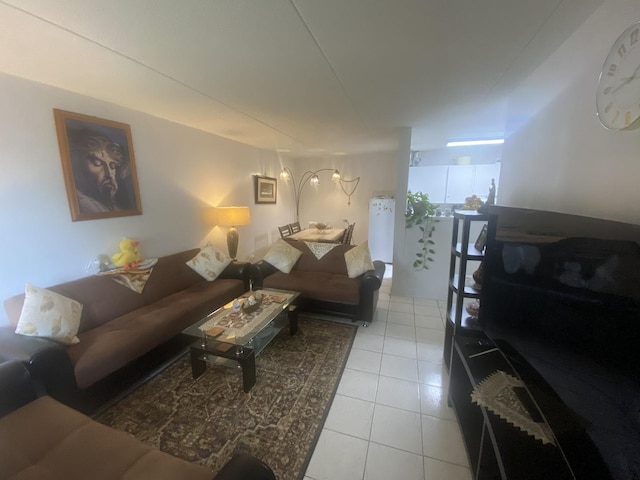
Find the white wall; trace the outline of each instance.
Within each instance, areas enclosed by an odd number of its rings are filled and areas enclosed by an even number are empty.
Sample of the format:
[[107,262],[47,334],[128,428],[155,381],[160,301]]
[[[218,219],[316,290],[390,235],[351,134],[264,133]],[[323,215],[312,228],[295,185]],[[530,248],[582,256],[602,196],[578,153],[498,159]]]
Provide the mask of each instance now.
[[[203,208],[213,205],[247,205],[251,208],[252,224],[238,228],[240,236],[239,259],[248,259],[254,252],[264,250],[278,235],[276,225],[288,222],[292,204],[286,193],[279,192],[277,205],[254,205],[253,174],[264,174],[276,177],[281,167],[276,155],[173,123],[65,91],[13,77],[0,75],[0,167],[3,173],[0,177],[0,249],[2,256],[0,271],[0,299],[22,292],[26,281],[43,287],[87,275],[85,267],[89,260],[101,253],[111,254],[117,252],[120,238],[128,236],[141,240],[140,250],[143,256],[151,258],[199,246],[210,240],[226,252],[226,229],[207,226],[201,218]],[[53,118],[53,107],[126,123],[131,126],[143,214],[138,216],[71,222]],[[0,308],[0,324],[6,320],[4,310]]]
[[595,112],[595,93],[600,70],[611,45],[630,24],[640,19],[640,6],[636,0],[608,0],[525,82],[511,99],[509,128],[514,131],[504,145],[500,184],[499,204],[564,212],[640,224],[639,192],[638,183],[640,176],[640,130],[617,132],[608,131],[600,125]]

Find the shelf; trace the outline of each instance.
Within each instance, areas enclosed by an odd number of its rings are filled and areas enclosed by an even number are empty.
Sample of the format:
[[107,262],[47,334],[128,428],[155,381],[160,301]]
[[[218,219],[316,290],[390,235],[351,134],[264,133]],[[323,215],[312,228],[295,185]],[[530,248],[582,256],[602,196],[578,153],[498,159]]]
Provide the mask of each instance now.
[[489,221],[489,215],[485,213],[481,213],[476,210],[469,210],[455,209],[453,213],[454,218],[461,220],[480,221]]
[[[470,316],[464,309],[462,315],[460,319],[460,327],[463,331],[484,332],[479,324],[478,318]],[[455,311],[449,311],[447,315],[447,321],[453,325],[454,323],[455,325],[454,318]]]
[[[479,299],[481,291],[471,286],[466,285],[466,281],[462,294],[464,298]],[[451,287],[456,294],[459,294],[458,289],[459,275],[455,274],[450,284]]]
[[[474,244],[470,243],[467,247],[466,252],[467,260],[476,260],[481,261],[484,257],[484,252],[480,251],[475,248]],[[455,249],[453,249],[452,253],[459,257],[462,255],[462,244],[457,242]]]

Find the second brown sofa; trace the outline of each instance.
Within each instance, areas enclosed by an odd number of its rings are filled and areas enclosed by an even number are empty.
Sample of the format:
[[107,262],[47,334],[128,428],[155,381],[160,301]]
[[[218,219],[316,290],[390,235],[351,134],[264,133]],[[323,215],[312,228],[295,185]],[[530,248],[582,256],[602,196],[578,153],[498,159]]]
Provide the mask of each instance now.
[[286,243],[303,252],[289,273],[283,273],[263,259],[249,266],[250,274],[257,288],[264,287],[297,291],[301,292],[299,308],[303,311],[333,315],[367,323],[373,320],[379,293],[385,270],[385,265],[382,261],[374,260],[372,269],[354,278],[349,278],[344,253],[356,247],[352,245],[339,244],[319,259],[315,255],[304,241],[283,239]]

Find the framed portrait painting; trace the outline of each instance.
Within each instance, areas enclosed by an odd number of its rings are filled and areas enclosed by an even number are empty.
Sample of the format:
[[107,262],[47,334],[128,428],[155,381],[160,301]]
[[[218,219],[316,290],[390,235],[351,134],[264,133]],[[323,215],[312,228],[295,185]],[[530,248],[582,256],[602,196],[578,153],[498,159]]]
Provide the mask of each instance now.
[[276,203],[277,191],[277,179],[270,177],[256,175],[254,176],[255,182],[254,188],[255,192],[255,204],[261,204]]
[[133,146],[130,126],[126,124],[71,112],[54,109],[54,116],[66,190],[72,221],[89,220],[142,214]]

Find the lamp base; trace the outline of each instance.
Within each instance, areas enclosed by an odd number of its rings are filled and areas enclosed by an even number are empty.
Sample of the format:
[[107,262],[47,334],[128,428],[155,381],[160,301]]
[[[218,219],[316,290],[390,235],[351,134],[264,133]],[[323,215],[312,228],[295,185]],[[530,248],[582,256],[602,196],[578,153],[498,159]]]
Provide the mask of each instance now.
[[227,244],[228,248],[229,256],[232,260],[236,260],[238,247],[239,235],[236,229],[232,226],[229,230],[227,234]]

